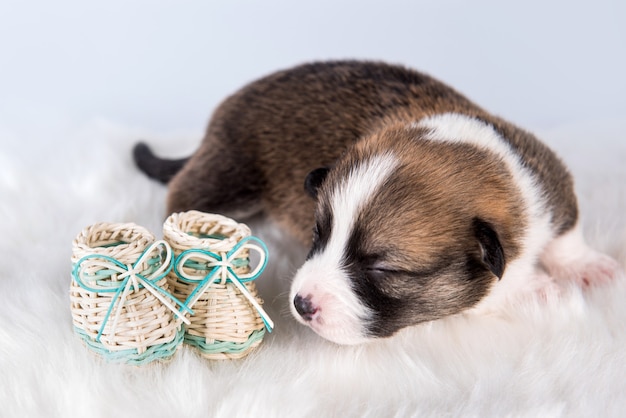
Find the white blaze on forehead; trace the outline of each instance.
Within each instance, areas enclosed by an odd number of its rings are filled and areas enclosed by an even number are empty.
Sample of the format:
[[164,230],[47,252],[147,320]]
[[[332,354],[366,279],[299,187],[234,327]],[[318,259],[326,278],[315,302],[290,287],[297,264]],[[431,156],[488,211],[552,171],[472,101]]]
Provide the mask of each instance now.
[[316,254],[303,265],[295,276],[291,289],[291,301],[297,293],[304,297],[310,297],[313,304],[320,310],[311,322],[302,321],[292,305],[291,307],[295,317],[311,327],[324,338],[342,344],[353,344],[362,342],[366,339],[364,323],[371,315],[370,309],[364,305],[354,292],[350,278],[342,265],[342,259],[356,220],[360,212],[367,204],[397,167],[399,162],[390,152],[372,157],[354,166],[346,177],[341,179],[330,194],[330,203],[333,216],[333,222],[329,240],[323,251]]
[[374,156],[351,169],[349,175],[336,185],[331,194],[330,200],[333,217],[333,225],[329,241],[324,253],[330,256],[335,256],[340,261],[356,220],[360,212],[397,167],[399,162],[397,158],[390,153]]

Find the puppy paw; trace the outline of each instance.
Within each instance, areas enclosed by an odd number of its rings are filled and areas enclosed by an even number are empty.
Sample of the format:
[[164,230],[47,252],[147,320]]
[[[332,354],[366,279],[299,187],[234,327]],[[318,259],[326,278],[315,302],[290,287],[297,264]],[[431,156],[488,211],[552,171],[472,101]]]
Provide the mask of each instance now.
[[550,242],[541,257],[541,261],[548,274],[558,280],[572,281],[584,288],[604,285],[612,282],[624,274],[622,266],[612,258],[587,246],[582,237],[581,231],[577,228]]
[[607,284],[611,282],[623,273],[622,268],[619,263],[612,258],[604,254],[592,251],[582,258],[578,265],[573,265],[573,277],[578,283],[584,287]]
[[623,270],[620,264],[612,258],[604,254],[589,249],[585,254],[574,260],[572,260],[566,265],[550,266],[550,273],[558,279],[569,280],[573,281],[585,288],[609,284],[618,277],[623,274]]

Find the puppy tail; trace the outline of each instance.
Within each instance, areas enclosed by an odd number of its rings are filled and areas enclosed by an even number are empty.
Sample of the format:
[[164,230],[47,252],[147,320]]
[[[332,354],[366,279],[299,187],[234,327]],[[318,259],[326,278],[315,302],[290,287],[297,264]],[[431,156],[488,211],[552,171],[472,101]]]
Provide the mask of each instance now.
[[135,163],[140,170],[144,172],[147,176],[160,182],[166,184],[173,178],[175,174],[179,172],[189,159],[190,158],[176,159],[163,159],[156,156],[147,144],[140,142],[134,146],[133,152],[133,156]]

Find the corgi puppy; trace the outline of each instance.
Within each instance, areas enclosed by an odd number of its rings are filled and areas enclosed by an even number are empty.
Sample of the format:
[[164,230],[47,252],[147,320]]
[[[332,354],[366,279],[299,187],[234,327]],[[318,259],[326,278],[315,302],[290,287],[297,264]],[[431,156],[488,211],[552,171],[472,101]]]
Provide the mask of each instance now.
[[533,135],[482,109],[455,90],[432,77],[404,67],[372,62],[338,61],[307,64],[273,74],[249,84],[225,100],[214,113],[200,147],[191,157],[178,160],[158,159],[146,144],[138,144],[133,152],[138,166],[149,176],[169,185],[167,206],[170,213],[194,209],[243,219],[260,214],[267,216],[299,240],[312,246],[306,260],[293,279],[289,303],[295,318],[325,338],[339,344],[355,344],[391,335],[405,327],[468,311],[502,309],[509,297],[549,285],[554,280],[575,280],[585,286],[609,280],[620,271],[620,266],[612,259],[589,248],[582,237],[572,177],[560,159]]

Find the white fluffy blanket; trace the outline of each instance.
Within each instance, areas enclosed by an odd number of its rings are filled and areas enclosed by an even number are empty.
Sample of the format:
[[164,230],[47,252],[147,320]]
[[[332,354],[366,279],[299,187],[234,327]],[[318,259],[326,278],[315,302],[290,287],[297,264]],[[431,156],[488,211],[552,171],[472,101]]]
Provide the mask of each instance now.
[[[277,327],[254,354],[240,361],[207,361],[184,346],[170,363],[136,367],[108,364],[97,359],[72,332],[69,305],[71,239],[85,226],[98,221],[132,221],[145,226],[159,236],[164,212],[165,188],[146,179],[133,165],[129,151],[137,138],[147,138],[161,154],[182,156],[196,148],[200,133],[162,136],[96,120],[35,148],[24,138],[4,134],[0,170],[0,416],[157,417],[254,416],[620,416],[626,411],[626,289],[622,280],[591,292],[568,288],[560,301],[544,304],[531,301],[492,317],[459,316],[407,329],[395,337],[365,346],[343,347],[326,342],[289,317],[286,295],[291,275],[302,260],[303,252],[267,225],[253,225],[253,232],[270,243],[271,263],[257,284]],[[588,242],[626,264],[626,124],[618,120],[564,126],[538,135],[559,152],[575,173]]]

